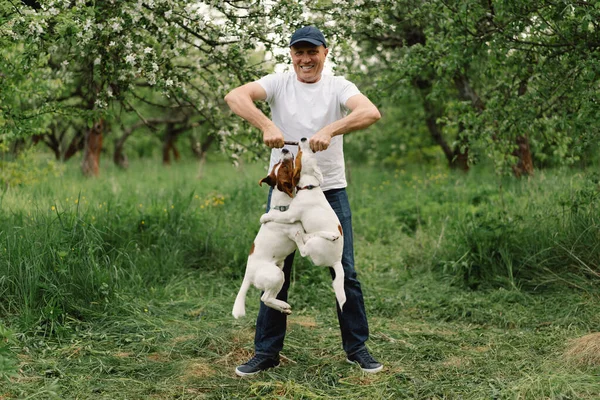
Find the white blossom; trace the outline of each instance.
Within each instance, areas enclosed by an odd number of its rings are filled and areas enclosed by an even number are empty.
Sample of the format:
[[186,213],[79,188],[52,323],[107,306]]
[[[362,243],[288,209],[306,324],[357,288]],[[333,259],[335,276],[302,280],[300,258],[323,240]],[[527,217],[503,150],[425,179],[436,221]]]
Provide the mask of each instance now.
[[152,86],[156,84],[156,76],[153,72],[147,74],[147,78],[148,84]]
[[32,21],[29,26],[29,29],[32,34],[40,34],[44,33],[44,29],[43,28],[38,22],[34,21]]
[[165,83],[166,86],[169,87],[173,85],[173,80],[169,78],[169,79],[166,80]]
[[147,54],[151,54],[153,52],[153,48],[149,47],[147,47],[144,49],[144,53]]
[[119,22],[116,21],[111,24],[111,28],[113,31],[118,33],[119,32],[123,29],[122,28]]
[[99,55],[96,59],[95,57],[94,63],[93,61],[94,65],[99,65],[101,62],[101,58]]
[[136,59],[135,55],[133,54],[128,54],[125,58],[125,62],[128,64],[135,65]]

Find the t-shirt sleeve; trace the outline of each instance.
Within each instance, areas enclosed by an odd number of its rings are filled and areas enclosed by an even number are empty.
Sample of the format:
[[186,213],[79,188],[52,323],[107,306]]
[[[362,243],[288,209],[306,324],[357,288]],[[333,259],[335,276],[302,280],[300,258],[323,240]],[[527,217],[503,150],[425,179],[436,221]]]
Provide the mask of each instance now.
[[349,81],[344,78],[340,78],[338,93],[339,93],[338,97],[340,101],[341,106],[345,107],[346,102],[353,96],[361,93],[355,84]]
[[266,99],[267,103],[271,103],[279,89],[281,80],[279,79],[278,74],[270,74],[263,77],[256,81],[256,82],[262,86],[265,91],[267,95]]

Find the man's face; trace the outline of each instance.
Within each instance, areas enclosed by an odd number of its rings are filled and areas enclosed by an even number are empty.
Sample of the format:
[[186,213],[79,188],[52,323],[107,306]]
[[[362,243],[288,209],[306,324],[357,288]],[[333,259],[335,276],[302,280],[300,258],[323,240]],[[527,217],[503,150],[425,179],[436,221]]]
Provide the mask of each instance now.
[[297,75],[298,80],[305,83],[314,83],[320,80],[325,61],[328,51],[323,45],[315,46],[305,42],[301,42],[291,47],[290,52],[294,69]]

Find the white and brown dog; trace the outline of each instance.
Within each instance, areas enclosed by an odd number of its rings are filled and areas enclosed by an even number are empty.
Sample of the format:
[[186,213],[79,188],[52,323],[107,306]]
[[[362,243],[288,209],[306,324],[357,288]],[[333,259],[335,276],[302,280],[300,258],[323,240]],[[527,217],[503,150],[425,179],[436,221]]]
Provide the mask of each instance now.
[[301,255],[310,259],[315,265],[330,267],[335,271],[335,277],[333,281],[333,289],[341,310],[346,300],[344,288],[344,273],[341,261],[343,249],[343,234],[341,225],[335,212],[327,200],[320,186],[324,181],[314,153],[310,148],[307,138],[302,138],[299,144],[299,150],[295,160],[295,169],[300,171],[296,196],[291,202],[287,211],[283,212],[273,208],[266,214],[262,216],[260,222],[264,224],[275,222],[295,226],[299,223],[303,224],[301,230],[296,229],[296,244]]
[[[291,308],[289,304],[276,298],[284,283],[285,278],[282,270],[285,258],[297,248],[296,240],[302,240],[304,232],[300,222],[293,224],[272,222],[262,224],[252,246],[248,259],[244,278],[234,304],[232,314],[236,319],[245,316],[245,301],[247,292],[251,285],[264,291],[261,299],[265,305],[286,314],[291,314]],[[272,169],[271,173],[260,181],[259,184],[265,183],[273,188],[271,199],[271,209],[280,212],[285,212],[292,201],[300,175],[300,170],[294,167],[294,156],[286,149],[282,149],[282,159]],[[318,236],[331,241],[338,239],[340,235],[335,232],[317,232],[312,236]]]

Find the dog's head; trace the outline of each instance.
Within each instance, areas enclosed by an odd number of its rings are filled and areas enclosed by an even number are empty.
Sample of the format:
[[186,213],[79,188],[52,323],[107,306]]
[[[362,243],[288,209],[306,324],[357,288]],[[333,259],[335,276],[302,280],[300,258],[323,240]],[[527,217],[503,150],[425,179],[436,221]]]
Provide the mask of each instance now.
[[295,172],[294,165],[294,155],[286,149],[282,149],[282,156],[279,162],[275,164],[268,176],[260,180],[258,184],[262,186],[262,183],[266,183],[273,188],[285,193],[290,197],[294,197],[297,180],[294,179]]
[[323,177],[314,152],[310,147],[309,142],[307,138],[302,138],[299,142],[299,150],[295,160],[295,168],[294,175],[297,180],[299,180],[301,175],[308,175],[316,177],[321,185],[323,182]]

